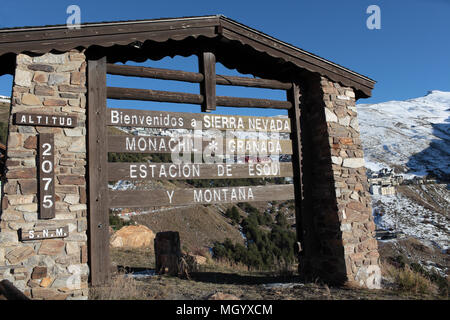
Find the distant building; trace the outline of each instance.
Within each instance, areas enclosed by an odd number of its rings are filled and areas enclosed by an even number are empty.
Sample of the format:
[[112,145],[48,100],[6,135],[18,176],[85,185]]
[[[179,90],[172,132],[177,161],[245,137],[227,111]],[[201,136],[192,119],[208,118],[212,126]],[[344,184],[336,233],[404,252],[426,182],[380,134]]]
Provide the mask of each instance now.
[[370,186],[370,190],[371,194],[376,195],[391,195],[396,194],[395,187],[403,183],[403,175],[396,175],[393,169],[384,168],[376,172],[370,172],[368,180]]

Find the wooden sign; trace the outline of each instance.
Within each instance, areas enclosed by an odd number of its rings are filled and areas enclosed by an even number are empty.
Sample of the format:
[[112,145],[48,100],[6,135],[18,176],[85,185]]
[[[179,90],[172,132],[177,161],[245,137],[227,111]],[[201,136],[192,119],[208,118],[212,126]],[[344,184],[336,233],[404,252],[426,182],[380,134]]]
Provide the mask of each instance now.
[[261,117],[233,115],[221,115],[211,114],[171,112],[138,110],[130,109],[112,109],[108,112],[107,125],[114,126],[137,127],[145,127],[175,129],[199,129],[206,130],[210,129],[225,130],[248,131],[283,132],[291,132],[290,123],[290,119],[282,117]]
[[48,114],[22,113],[14,113],[14,123],[17,125],[23,125],[44,126],[48,126],[63,127],[72,128],[77,125],[77,117],[75,116],[60,115]]
[[58,238],[63,238],[68,236],[69,234],[68,226],[64,226],[64,227],[36,230],[33,229],[29,230],[25,230],[21,229],[20,232],[20,241],[35,240],[47,239]]
[[180,164],[168,163],[108,163],[108,181],[127,180],[142,180],[161,179],[165,180],[194,179],[217,179],[248,178],[281,177],[286,177],[293,176],[292,167],[292,163],[278,162],[256,163],[233,164],[221,163],[208,164],[206,163],[184,163]]
[[212,138],[208,141],[198,138],[198,142],[191,136],[186,136],[178,138],[163,136],[139,136],[113,135],[108,137],[108,152],[139,153],[202,153],[209,150],[211,153],[227,155],[233,154],[246,155],[292,154],[292,145],[291,140],[233,139],[216,139]]
[[244,202],[277,200],[287,200],[294,199],[294,186],[291,184],[282,184],[280,185],[256,186],[230,187],[210,188],[174,189],[170,190],[156,189],[149,191],[140,191],[136,190],[122,191],[109,191],[109,208],[122,207],[153,207],[173,205],[185,205]]
[[50,133],[41,133],[39,136],[39,187],[40,195],[39,210],[41,219],[50,219],[55,217],[55,192],[54,181],[55,177],[54,168],[54,135]]

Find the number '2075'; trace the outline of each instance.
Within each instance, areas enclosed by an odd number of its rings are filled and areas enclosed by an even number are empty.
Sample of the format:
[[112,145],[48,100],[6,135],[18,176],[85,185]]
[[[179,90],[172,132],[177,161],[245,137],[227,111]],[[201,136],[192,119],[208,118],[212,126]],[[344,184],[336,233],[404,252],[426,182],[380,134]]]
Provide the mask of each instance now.
[[41,134],[40,137],[40,183],[40,187],[41,203],[40,214],[41,218],[54,218],[54,151],[54,138],[53,134]]

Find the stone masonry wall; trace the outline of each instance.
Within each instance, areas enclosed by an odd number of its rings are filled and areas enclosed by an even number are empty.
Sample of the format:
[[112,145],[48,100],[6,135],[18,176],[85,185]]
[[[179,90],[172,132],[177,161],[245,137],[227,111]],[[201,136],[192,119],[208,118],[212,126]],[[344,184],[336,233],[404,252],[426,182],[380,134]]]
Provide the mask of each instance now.
[[[87,299],[87,285],[89,269],[87,263],[86,171],[86,56],[76,50],[62,54],[49,54],[33,57],[23,54],[18,55],[13,87],[11,112],[7,142],[6,182],[3,189],[2,208],[0,219],[0,280],[8,279],[28,296],[34,299]],[[55,218],[46,220],[38,219],[38,207],[37,162],[38,158],[37,141],[39,133],[54,133],[55,153]],[[14,125],[12,115],[17,112],[73,115],[78,118],[78,125],[74,128],[45,127]],[[27,241],[19,241],[19,229],[43,229],[69,226],[69,236],[65,238]]]
[[355,101],[355,94],[352,88],[345,87],[321,77],[306,89],[304,100],[308,133],[310,137],[310,148],[309,153],[311,184],[311,225],[306,227],[314,233],[308,240],[314,244],[305,258],[308,272],[334,282],[344,282],[370,288],[379,288],[381,277],[379,265],[379,257],[375,235],[375,226],[372,214],[371,201],[358,125]]

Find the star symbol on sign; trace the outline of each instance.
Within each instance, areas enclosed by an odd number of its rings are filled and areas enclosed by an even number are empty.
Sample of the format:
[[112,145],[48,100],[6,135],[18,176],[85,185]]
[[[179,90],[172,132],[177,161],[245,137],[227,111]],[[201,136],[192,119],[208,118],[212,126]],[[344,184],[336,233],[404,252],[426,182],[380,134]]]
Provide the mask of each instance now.
[[218,144],[216,140],[212,140],[208,145],[208,146],[212,151],[216,151],[218,148]]

